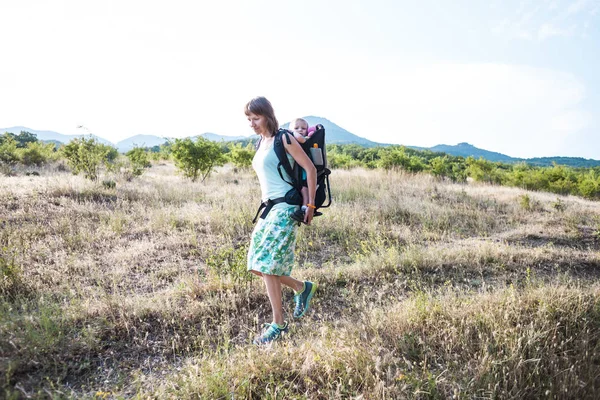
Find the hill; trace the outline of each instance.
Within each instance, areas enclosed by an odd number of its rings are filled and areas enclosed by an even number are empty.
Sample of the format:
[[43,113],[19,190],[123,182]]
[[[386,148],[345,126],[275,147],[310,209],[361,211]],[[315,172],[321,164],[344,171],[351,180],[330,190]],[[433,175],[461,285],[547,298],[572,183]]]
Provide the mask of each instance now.
[[[326,140],[328,144],[358,144],[367,147],[381,146],[381,143],[374,142],[351,133],[345,129],[325,118],[312,116],[301,117],[306,120],[310,126],[321,124],[325,127],[326,133]],[[283,128],[289,128],[289,122],[282,125]]]
[[128,151],[136,147],[148,147],[159,146],[163,144],[169,140],[164,137],[160,137],[152,135],[136,135],[129,138],[118,142],[116,145],[118,151],[123,153]]
[[406,146],[418,150],[429,150],[435,152],[440,152],[455,156],[467,157],[471,156],[477,159],[481,157],[489,161],[495,162],[510,163],[526,162],[528,164],[538,166],[551,166],[555,163],[561,165],[573,167],[582,167],[587,168],[600,166],[600,160],[587,159],[579,157],[548,157],[524,158],[516,158],[507,155],[478,148],[468,143],[464,142],[456,145],[437,145],[429,148],[412,146]]
[[521,160],[526,162],[529,164],[539,166],[550,166],[555,163],[561,165],[565,165],[578,168],[589,168],[596,167],[600,166],[600,161],[592,159],[587,159],[580,157],[535,157],[537,158],[532,158]]
[[509,163],[515,161],[512,157],[499,153],[477,148],[469,143],[463,142],[454,146],[443,144],[434,146],[427,149],[436,152],[441,152],[456,156],[461,156],[466,157],[471,156],[475,158],[479,158],[482,157],[487,160],[497,162],[504,162]]
[[221,135],[207,132],[200,135],[198,135],[208,140],[215,141],[229,141],[246,140],[250,138],[247,136],[235,136]]
[[38,140],[49,142],[54,142],[67,143],[76,138],[87,137],[91,137],[95,139],[99,142],[111,146],[115,146],[115,144],[107,140],[95,135],[91,134],[67,135],[52,131],[40,130],[36,130],[22,126],[14,126],[16,127],[4,128],[0,129],[0,133],[9,132],[18,135],[22,131],[26,131],[35,134]]

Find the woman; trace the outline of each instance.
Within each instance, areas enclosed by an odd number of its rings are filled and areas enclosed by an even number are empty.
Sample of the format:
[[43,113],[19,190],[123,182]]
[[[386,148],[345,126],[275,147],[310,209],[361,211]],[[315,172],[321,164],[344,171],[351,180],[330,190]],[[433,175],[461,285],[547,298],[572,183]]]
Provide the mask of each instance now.
[[[248,270],[263,278],[272,309],[273,322],[265,325],[267,329],[253,342],[258,345],[266,344],[280,337],[288,328],[288,324],[284,321],[282,303],[282,284],[296,290],[294,318],[301,318],[309,308],[310,301],[316,289],[316,284],[308,281],[303,282],[290,276],[293,265],[297,225],[290,217],[298,207],[282,202],[273,206],[264,219],[260,218],[252,234],[248,255]],[[277,170],[279,162],[273,148],[275,135],[279,126],[271,104],[265,97],[256,97],[248,102],[245,107],[245,113],[251,126],[260,137],[260,145],[251,163],[258,176],[263,202],[283,197],[293,187],[287,182],[292,180],[283,170],[284,181]],[[309,226],[313,218],[316,187],[316,168],[292,135],[288,135],[290,140],[282,140],[288,159],[297,163],[306,171],[309,201],[309,206],[305,214],[304,221]]]

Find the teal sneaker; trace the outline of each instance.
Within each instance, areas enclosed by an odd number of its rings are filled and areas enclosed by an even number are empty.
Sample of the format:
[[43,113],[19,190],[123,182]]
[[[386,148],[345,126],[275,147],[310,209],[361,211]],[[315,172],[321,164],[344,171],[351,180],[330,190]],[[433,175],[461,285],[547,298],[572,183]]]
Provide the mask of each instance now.
[[313,296],[315,292],[317,287],[316,283],[305,281],[304,284],[304,289],[302,292],[295,295],[294,298],[296,304],[294,312],[293,317],[297,319],[302,317],[308,310],[310,305],[310,301]]
[[268,323],[264,324],[264,327],[268,327],[262,334],[253,341],[254,344],[258,346],[267,344],[279,338],[288,331],[288,325],[287,321],[283,327],[279,327],[274,323]]

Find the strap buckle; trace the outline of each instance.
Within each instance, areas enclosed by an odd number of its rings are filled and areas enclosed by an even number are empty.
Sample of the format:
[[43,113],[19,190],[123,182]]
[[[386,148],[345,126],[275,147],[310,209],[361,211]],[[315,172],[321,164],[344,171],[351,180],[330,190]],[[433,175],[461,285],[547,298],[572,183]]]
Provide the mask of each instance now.
[[[260,219],[265,219],[268,214],[274,205],[281,203],[285,201],[284,197],[279,197],[281,198],[273,199],[275,200],[269,199],[266,201],[261,203],[259,207],[253,220],[253,223],[257,223],[256,222],[259,216],[260,213]],[[261,210],[263,210],[262,212],[261,214]]]

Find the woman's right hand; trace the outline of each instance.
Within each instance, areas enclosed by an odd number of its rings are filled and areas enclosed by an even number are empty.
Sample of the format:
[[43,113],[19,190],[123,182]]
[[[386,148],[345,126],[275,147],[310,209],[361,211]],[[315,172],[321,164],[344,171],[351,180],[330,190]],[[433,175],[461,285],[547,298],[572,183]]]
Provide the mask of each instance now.
[[314,215],[314,209],[310,207],[307,207],[305,211],[304,219],[304,223],[307,225],[310,225]]

